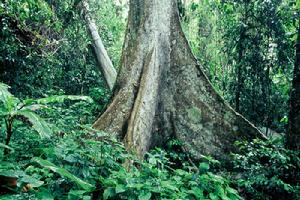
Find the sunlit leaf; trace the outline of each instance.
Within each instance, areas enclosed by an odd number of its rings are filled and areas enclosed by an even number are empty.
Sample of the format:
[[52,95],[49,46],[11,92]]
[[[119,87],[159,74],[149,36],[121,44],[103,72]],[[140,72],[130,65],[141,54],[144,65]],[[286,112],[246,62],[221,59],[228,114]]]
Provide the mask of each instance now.
[[90,103],[94,102],[93,101],[92,98],[91,98],[87,96],[68,95],[67,95],[56,95],[52,96],[35,100],[31,99],[24,100],[24,102],[23,103],[27,105],[30,104],[34,103],[41,104],[57,103],[61,103],[67,100],[69,100],[76,101],[74,100],[81,101],[86,101]]
[[108,197],[111,197],[115,195],[115,192],[113,188],[107,188],[106,190],[105,188],[103,195],[103,199],[106,200],[110,198]]
[[127,191],[126,190],[124,185],[117,185],[115,190],[117,194],[120,193]]
[[3,104],[3,105],[6,110],[6,111],[11,112],[15,106],[19,101],[19,100],[12,95],[8,90],[10,87],[5,84],[1,83],[0,84],[0,100]]
[[22,177],[19,181],[23,183],[30,184],[33,188],[37,188],[43,185],[44,183],[44,181],[41,181],[37,179],[26,175],[27,176]]
[[52,131],[49,126],[47,122],[46,122],[36,114],[29,110],[20,110],[16,112],[15,115],[18,115],[23,116],[29,120],[32,125],[33,128],[38,132],[42,139],[43,138],[50,138],[51,134],[52,136]]
[[151,192],[146,192],[148,193],[141,193],[138,197],[139,200],[150,200],[151,198]]

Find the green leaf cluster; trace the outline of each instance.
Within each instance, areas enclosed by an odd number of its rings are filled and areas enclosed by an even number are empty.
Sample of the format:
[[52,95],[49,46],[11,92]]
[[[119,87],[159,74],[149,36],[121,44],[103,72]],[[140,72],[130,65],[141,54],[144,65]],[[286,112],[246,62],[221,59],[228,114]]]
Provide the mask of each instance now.
[[234,178],[236,183],[250,199],[284,199],[288,197],[291,199],[299,199],[300,191],[299,181],[300,179],[300,161],[299,152],[288,150],[284,147],[282,139],[271,140],[265,141],[257,139],[250,142],[236,142],[236,144],[240,150],[240,154],[233,154],[233,158],[232,160],[234,168]]

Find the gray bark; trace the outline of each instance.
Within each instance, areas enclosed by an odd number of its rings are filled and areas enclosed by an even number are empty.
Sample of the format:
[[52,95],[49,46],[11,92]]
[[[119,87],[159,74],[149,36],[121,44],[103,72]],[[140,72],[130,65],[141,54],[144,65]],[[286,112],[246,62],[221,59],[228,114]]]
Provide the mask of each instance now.
[[104,76],[106,82],[111,90],[113,89],[116,80],[117,74],[117,73],[112,63],[104,46],[100,36],[95,22],[91,16],[90,16],[88,0],[83,0],[82,5],[83,3],[83,9],[85,17],[85,19],[87,23],[89,31],[93,40],[93,44],[95,53],[97,58],[98,64],[100,70]]
[[185,149],[194,154],[195,158],[200,158],[202,154],[209,154],[223,159],[226,153],[234,150],[233,141],[241,139],[248,139],[264,136],[253,125],[227,105],[214,89],[194,57],[180,26],[176,0],[131,0],[127,30],[121,64],[121,70],[117,81],[113,99],[107,109],[94,124],[94,128],[118,134],[123,139],[127,148],[133,150],[141,157],[153,146],[162,145],[171,137],[175,137],[183,142]]

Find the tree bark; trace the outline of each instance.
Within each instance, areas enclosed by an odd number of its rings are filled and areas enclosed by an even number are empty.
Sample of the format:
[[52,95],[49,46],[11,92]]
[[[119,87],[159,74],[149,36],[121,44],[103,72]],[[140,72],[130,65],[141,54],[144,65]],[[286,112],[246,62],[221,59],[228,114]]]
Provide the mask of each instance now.
[[93,19],[90,15],[89,8],[88,0],[83,0],[82,5],[83,3],[83,9],[86,22],[88,26],[89,31],[93,40],[93,44],[95,53],[97,58],[98,64],[100,70],[103,74],[106,81],[111,91],[113,88],[116,80],[117,74],[117,73],[112,63],[104,46],[100,36],[99,35],[97,27],[94,20]]
[[256,137],[262,137],[261,133],[249,122],[225,103],[223,99],[217,94],[193,55],[181,28],[179,20],[177,2],[176,0],[131,0],[128,21],[127,30],[121,63],[121,68],[116,85],[113,98],[107,109],[94,124],[94,128],[117,134],[120,138],[124,139],[125,145],[141,157],[152,147],[162,145],[170,138],[175,137],[183,142],[185,148],[197,158],[200,158],[202,154],[209,154],[223,159],[226,153],[234,150],[233,141],[240,139],[248,139]]
[[289,119],[287,131],[287,138],[286,142],[287,146],[291,149],[298,150],[300,150],[300,21],[299,23],[298,32],[298,36],[296,46],[296,55],[294,69],[294,74],[293,78],[292,89],[290,98],[290,102]]

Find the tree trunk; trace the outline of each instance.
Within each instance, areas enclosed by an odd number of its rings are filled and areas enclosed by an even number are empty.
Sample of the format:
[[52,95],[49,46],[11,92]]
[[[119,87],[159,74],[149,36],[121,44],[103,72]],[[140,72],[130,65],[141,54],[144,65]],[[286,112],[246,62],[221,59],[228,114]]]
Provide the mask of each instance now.
[[241,91],[243,87],[244,82],[243,84],[242,71],[242,63],[243,51],[243,47],[242,43],[244,39],[244,29],[240,30],[242,31],[239,40],[240,38],[240,40],[237,46],[238,50],[238,62],[236,68],[237,66],[236,73],[237,77],[236,86],[237,84],[235,91],[235,110],[238,112],[240,112],[240,101]]
[[289,119],[287,131],[287,145],[290,149],[299,150],[300,150],[300,24],[299,22],[298,35],[296,47],[296,54],[294,70],[294,75],[293,79],[292,88],[290,99],[290,104]]
[[248,139],[262,136],[258,130],[239,114],[226,104],[222,98],[218,95],[205,75],[193,55],[181,28],[179,20],[177,2],[176,0],[131,0],[127,29],[121,64],[121,70],[116,85],[112,101],[105,112],[94,124],[94,128],[114,133],[123,138],[126,146],[134,151],[141,157],[153,146],[162,145],[170,138],[175,137],[183,142],[186,149],[198,158],[203,154],[209,154],[223,159],[226,152],[234,151],[233,142],[239,139]]
[[101,39],[99,35],[97,27],[94,20],[93,19],[90,15],[89,11],[89,7],[88,0],[83,0],[83,9],[85,17],[88,27],[90,33],[93,40],[93,44],[98,63],[99,68],[101,72],[102,72],[107,83],[111,91],[113,88],[116,80],[117,74],[117,73],[109,57]]
[[241,96],[242,90],[244,86],[244,81],[243,68],[244,62],[243,62],[245,47],[244,45],[246,37],[246,29],[243,24],[247,24],[248,16],[248,2],[244,2],[243,6],[244,12],[242,23],[243,25],[240,26],[240,31],[239,40],[237,44],[238,57],[237,60],[236,72],[237,78],[236,82],[235,95],[235,110],[238,112],[240,112],[240,108]]

